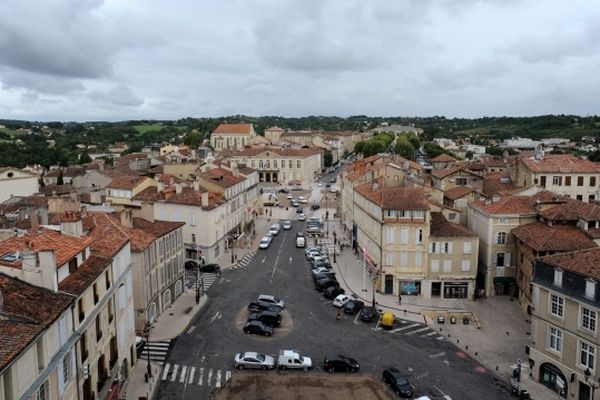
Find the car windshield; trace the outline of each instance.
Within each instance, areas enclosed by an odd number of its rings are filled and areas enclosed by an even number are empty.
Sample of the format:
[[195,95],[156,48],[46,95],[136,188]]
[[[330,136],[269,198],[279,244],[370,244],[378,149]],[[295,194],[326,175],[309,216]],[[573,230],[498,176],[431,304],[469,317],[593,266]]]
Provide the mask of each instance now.
[[269,239],[265,238],[264,237],[261,241],[262,244],[265,244],[269,242]]
[[404,376],[396,375],[394,376],[396,381],[397,385],[402,386],[408,385],[409,383],[407,379]]
[[261,354],[257,354],[256,357],[256,359],[262,362],[265,361],[265,355]]

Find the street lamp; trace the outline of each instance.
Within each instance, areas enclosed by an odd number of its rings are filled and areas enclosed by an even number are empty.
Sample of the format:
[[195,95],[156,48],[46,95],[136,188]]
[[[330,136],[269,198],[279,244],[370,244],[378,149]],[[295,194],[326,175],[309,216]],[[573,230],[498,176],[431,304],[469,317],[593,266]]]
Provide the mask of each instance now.
[[146,337],[147,360],[147,374],[149,379],[153,377],[150,359],[150,340],[149,342],[150,331],[153,327],[149,321],[146,321],[146,323],[143,331]]
[[328,237],[329,235],[329,219],[328,200],[328,195],[325,196],[326,202],[326,215],[325,213],[326,222],[327,226],[326,227],[327,232],[326,233]]
[[336,263],[336,247],[337,241],[336,237],[336,233],[334,230],[333,235],[333,262]]

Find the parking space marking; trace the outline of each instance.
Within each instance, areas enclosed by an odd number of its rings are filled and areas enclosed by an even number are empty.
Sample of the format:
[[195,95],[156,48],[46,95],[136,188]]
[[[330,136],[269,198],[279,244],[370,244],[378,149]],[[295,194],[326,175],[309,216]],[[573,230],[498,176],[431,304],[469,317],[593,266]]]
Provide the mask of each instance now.
[[422,332],[429,330],[431,329],[429,327],[425,327],[414,331],[412,331],[405,334],[406,335],[410,335]]
[[203,382],[204,372],[204,368],[200,368],[199,371],[199,378],[198,385],[202,386]]
[[357,313],[357,315],[354,320],[354,323],[357,324],[358,324],[358,318],[359,320],[360,313]]
[[437,332],[433,331],[424,335],[422,335],[422,337],[426,337],[433,336],[437,334]]
[[162,379],[163,381],[166,380],[170,369],[171,364],[167,363],[164,368],[163,375],[162,374]]
[[221,370],[218,370],[216,376],[215,386],[216,388],[220,388],[221,386]]
[[405,326],[401,328],[397,328],[390,331],[392,333],[396,333],[405,330],[413,328],[419,326],[423,325],[419,323],[416,323],[408,326]]
[[210,386],[211,384],[212,377],[213,373],[212,369],[209,369],[208,374],[207,381],[207,385]]

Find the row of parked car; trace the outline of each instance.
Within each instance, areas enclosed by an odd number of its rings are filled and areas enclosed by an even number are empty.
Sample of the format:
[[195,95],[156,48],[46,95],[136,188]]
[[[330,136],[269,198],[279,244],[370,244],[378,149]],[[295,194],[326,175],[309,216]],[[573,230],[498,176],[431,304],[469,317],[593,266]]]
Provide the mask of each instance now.
[[270,336],[274,334],[274,329],[281,325],[281,312],[286,304],[283,301],[273,295],[261,294],[258,297],[256,302],[251,302],[247,308],[249,312],[247,321],[243,328],[243,332],[247,334],[258,334],[266,336]]

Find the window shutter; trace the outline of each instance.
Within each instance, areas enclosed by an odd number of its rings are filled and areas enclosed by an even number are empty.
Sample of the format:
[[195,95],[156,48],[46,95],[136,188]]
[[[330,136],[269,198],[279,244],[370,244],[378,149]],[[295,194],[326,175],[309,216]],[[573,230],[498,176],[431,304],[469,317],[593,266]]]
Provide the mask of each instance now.
[[422,253],[418,252],[420,253],[415,253],[415,267],[422,267]]
[[429,245],[429,253],[432,254],[433,252],[433,242],[430,242]]
[[441,254],[442,252],[442,243],[440,242],[436,242],[436,252],[437,254]]
[[449,254],[452,254],[453,252],[453,243],[451,242],[449,242],[448,251]]
[[505,255],[505,266],[511,266],[511,254],[510,252],[506,252]]
[[498,253],[493,253],[493,257],[492,261],[493,265],[498,266],[497,263],[498,257]]

